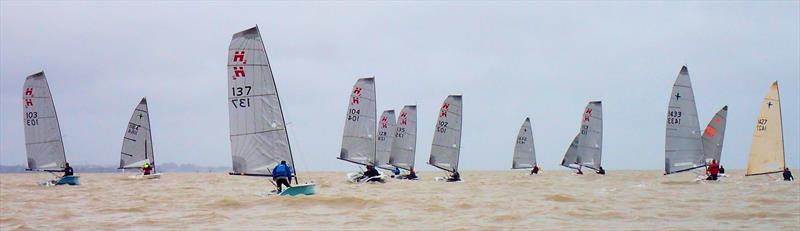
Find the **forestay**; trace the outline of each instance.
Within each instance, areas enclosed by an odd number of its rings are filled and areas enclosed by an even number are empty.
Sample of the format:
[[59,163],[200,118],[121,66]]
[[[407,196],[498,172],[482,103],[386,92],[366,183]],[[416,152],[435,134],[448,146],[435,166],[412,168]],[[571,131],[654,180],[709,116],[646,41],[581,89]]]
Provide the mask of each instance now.
[[687,68],[683,66],[674,83],[669,103],[666,124],[665,147],[665,175],[689,170],[706,166],[701,138],[701,132],[697,115],[697,111],[693,92],[691,82]]
[[433,166],[449,172],[453,172],[457,171],[461,144],[462,114],[462,95],[449,95],[441,106],[435,129],[429,161],[428,163]]
[[271,175],[271,169],[281,161],[286,161],[293,170],[294,164],[281,106],[268,57],[258,27],[254,27],[233,35],[229,48],[228,59],[228,99],[233,170],[232,174],[251,175]]
[[349,106],[347,111],[343,134],[342,145],[339,158],[346,161],[364,165],[375,165],[376,143],[375,135],[376,133],[376,115],[375,86],[374,77],[358,79],[354,86],[348,101]]
[[389,164],[402,169],[409,170],[414,167],[416,144],[417,120],[417,112],[416,105],[406,105],[401,111],[397,120],[396,129],[393,135],[395,140],[392,143],[391,153],[389,159]]
[[704,160],[706,163],[710,163],[712,159],[718,161],[716,162],[721,163],[721,155],[726,127],[726,120],[728,108],[727,105],[718,111],[708,124],[705,129],[703,133],[702,139],[704,155]]
[[601,167],[602,147],[602,105],[601,101],[590,101],[586,107],[582,117],[580,130],[568,149],[562,162],[563,166],[571,168],[577,168],[581,166],[593,169],[598,169]]
[[382,113],[380,121],[378,125],[377,134],[376,153],[375,162],[377,167],[388,169],[393,169],[393,166],[389,165],[389,160],[394,139],[394,133],[396,125],[395,114],[394,110],[386,110]]
[[127,125],[126,131],[124,135],[122,144],[119,169],[141,168],[146,163],[153,165],[153,170],[155,170],[153,154],[153,148],[148,108],[146,98],[142,98],[140,102],[136,107]]
[[28,170],[39,171],[62,171],[65,166],[66,160],[62,137],[51,93],[44,73],[43,71],[29,76],[25,80],[23,88],[23,123],[25,126],[25,134],[28,168]]
[[772,84],[770,89],[761,105],[760,111],[753,135],[746,175],[755,175],[775,173],[782,171],[785,167],[785,161],[784,140],[782,126],[782,118],[780,102],[780,96],[777,81]]
[[530,118],[526,118],[523,123],[518,133],[515,146],[512,164],[512,169],[532,168],[536,165],[535,150],[533,139],[532,128]]

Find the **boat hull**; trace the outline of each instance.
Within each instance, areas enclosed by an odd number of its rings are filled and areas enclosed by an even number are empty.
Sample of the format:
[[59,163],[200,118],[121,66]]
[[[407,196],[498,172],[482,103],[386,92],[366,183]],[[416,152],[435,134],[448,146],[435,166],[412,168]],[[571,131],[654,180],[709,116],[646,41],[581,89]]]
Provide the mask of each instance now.
[[282,191],[279,195],[282,196],[287,196],[308,195],[312,195],[316,194],[316,184],[314,183],[303,183],[305,184],[300,184],[290,187],[289,187]]
[[155,173],[157,174],[143,175],[142,174],[136,175],[132,175],[127,178],[131,179],[138,180],[157,179],[160,179],[161,177],[161,173]]
[[347,176],[347,181],[350,183],[363,183],[374,182],[385,183],[387,178],[388,178],[387,175],[382,172],[379,171],[380,175],[373,177],[368,178],[364,178],[362,172],[356,172],[348,173]]
[[78,185],[80,184],[80,180],[79,176],[72,175],[74,176],[65,176],[54,182],[55,185]]

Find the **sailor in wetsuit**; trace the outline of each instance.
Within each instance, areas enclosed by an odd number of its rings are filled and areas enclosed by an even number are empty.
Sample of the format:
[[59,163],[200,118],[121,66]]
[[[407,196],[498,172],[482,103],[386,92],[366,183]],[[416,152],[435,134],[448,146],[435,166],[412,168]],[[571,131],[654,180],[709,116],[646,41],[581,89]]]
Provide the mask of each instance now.
[[707,168],[706,172],[708,176],[706,179],[707,180],[717,180],[720,169],[718,164],[717,164],[716,160],[712,159],[711,163]]
[[286,161],[282,161],[273,169],[272,174],[273,179],[276,183],[278,193],[282,192],[282,187],[284,184],[287,188],[291,187],[292,170],[291,169],[286,163]]
[[[372,177],[380,176],[380,172],[373,166],[371,165],[367,165],[367,170],[363,173],[363,177],[360,178],[359,181],[362,179],[368,179]],[[379,179],[371,179],[368,181],[377,181],[381,179]]]
[[414,170],[412,166],[409,170],[409,174],[405,175],[401,175],[397,176],[397,179],[406,179],[413,180],[418,179],[418,176],[416,175]]
[[788,168],[785,168],[783,172],[783,175],[784,181],[792,181],[793,179],[793,177],[791,173]]
[[539,169],[538,165],[534,165],[534,166],[531,171],[530,175],[537,174],[538,174],[539,170],[540,172],[540,167]]
[[455,182],[460,181],[460,174],[456,171],[454,171],[452,175],[448,178],[447,177],[447,182]]
[[67,163],[65,163],[64,173],[63,177],[69,176],[73,176],[74,175],[74,171],[72,167]]
[[602,166],[596,171],[596,173],[601,175],[605,175],[605,171]]

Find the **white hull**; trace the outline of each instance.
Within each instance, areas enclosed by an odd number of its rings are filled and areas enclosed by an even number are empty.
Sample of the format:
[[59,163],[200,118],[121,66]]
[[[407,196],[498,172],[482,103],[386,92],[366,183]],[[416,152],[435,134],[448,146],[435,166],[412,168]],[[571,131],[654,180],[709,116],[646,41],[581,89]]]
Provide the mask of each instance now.
[[157,173],[155,174],[147,175],[143,175],[141,174],[128,176],[128,179],[139,180],[158,179],[162,178],[161,177],[161,173]]
[[363,173],[361,172],[356,172],[348,173],[346,177],[348,183],[359,183],[378,182],[383,183],[387,180],[388,176],[382,172],[379,171],[380,175],[378,176],[373,177],[369,178],[363,178]]

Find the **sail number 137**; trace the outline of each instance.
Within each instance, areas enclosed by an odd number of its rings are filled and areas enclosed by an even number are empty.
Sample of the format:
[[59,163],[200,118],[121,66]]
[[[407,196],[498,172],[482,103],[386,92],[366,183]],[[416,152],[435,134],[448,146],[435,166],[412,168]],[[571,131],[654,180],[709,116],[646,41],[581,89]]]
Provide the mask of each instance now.
[[[235,87],[231,88],[232,92],[232,96],[249,96],[251,92],[252,87],[250,86],[244,86],[242,87]],[[233,104],[234,108],[241,108],[250,107],[250,98],[240,98],[236,99],[231,99],[231,103]]]

